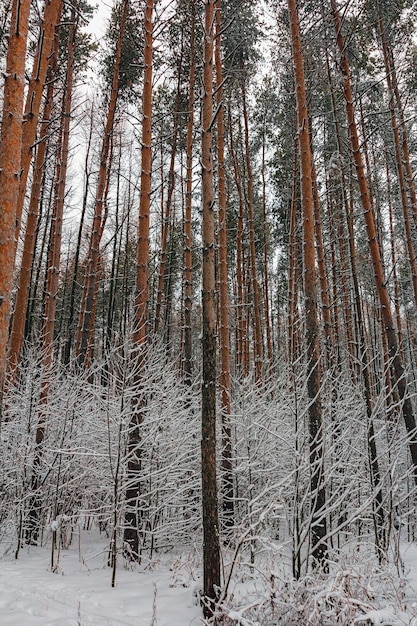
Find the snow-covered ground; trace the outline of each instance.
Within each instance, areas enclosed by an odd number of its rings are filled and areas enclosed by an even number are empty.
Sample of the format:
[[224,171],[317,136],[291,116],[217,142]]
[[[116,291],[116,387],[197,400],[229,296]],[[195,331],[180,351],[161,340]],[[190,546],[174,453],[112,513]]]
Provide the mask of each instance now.
[[0,626],[84,626],[90,624],[97,626],[185,626],[202,624],[201,610],[196,601],[194,573],[191,554],[165,556],[160,561],[157,554],[151,563],[144,562],[136,571],[129,571],[121,567],[117,570],[116,587],[111,589],[111,571],[107,564],[107,552],[103,551],[104,542],[83,532],[80,552],[77,544],[60,552],[59,565],[55,573],[50,569],[50,545],[43,547],[23,547],[16,561],[11,554],[0,560]]
[[[127,570],[121,562],[117,570],[115,589],[111,587],[111,570],[108,566],[108,540],[96,532],[82,531],[80,536],[76,534],[70,548],[54,554],[55,571],[51,571],[51,537],[47,537],[42,547],[24,546],[15,560],[11,544],[9,551],[0,558],[0,626],[129,626],[201,626],[204,622],[201,609],[197,602],[197,593],[201,585],[201,562],[196,550],[191,547],[175,553],[154,554],[151,562],[145,554],[141,565]],[[401,548],[403,576],[387,578],[385,587],[389,594],[381,593],[381,581],[375,570],[368,579],[366,592],[360,598],[354,594],[355,587],[363,583],[354,580],[357,575],[353,565],[327,581],[310,586],[310,592],[316,597],[304,603],[314,608],[305,612],[316,617],[307,624],[342,624],[346,626],[417,626],[417,543],[404,543]],[[233,589],[229,598],[238,610],[224,608],[230,624],[264,626],[266,613],[259,613],[253,622],[246,609],[265,602],[265,593],[259,580],[244,581],[240,573],[232,585]],[[276,613],[274,623],[284,624],[283,615],[287,614],[290,625],[305,626],[289,616],[296,613],[297,595],[296,586],[288,585],[285,597],[276,598],[276,605],[285,609],[279,619]],[[333,623],[330,609],[339,602],[339,618]],[[340,621],[344,605],[352,605],[345,612],[347,622]]]

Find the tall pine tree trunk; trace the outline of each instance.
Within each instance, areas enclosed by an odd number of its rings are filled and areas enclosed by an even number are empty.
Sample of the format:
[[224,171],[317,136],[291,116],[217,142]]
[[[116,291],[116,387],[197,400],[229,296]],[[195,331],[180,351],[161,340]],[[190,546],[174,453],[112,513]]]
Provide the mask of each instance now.
[[229,145],[233,166],[235,184],[238,195],[239,205],[237,220],[236,247],[236,302],[235,306],[236,328],[236,367],[239,378],[248,376],[248,368],[245,356],[246,334],[246,304],[244,282],[243,220],[244,216],[244,198],[241,177],[239,167],[238,158],[233,137],[233,126],[230,106],[229,105],[228,116],[230,128],[229,133]]
[[45,296],[43,311],[42,340],[42,377],[38,411],[38,419],[36,430],[32,480],[32,494],[29,507],[27,541],[36,543],[39,530],[41,500],[39,491],[41,486],[40,468],[43,452],[43,444],[45,436],[47,407],[51,369],[53,354],[53,347],[61,256],[62,227],[69,149],[69,141],[73,88],[75,41],[77,26],[76,12],[73,6],[71,13],[68,46],[68,52],[65,88],[62,108],[60,132],[55,177],[54,200],[50,231],[47,264]]
[[[163,306],[167,309],[169,308],[168,298],[169,284],[169,256],[168,249],[169,233],[174,190],[175,188],[175,162],[177,154],[177,146],[179,129],[181,98],[181,88],[183,57],[183,43],[182,38],[183,34],[181,31],[181,44],[180,57],[178,61],[177,72],[177,90],[175,102],[175,109],[173,119],[173,130],[170,163],[168,175],[168,183],[167,196],[165,205],[162,209],[162,220],[159,269],[154,321],[154,331],[157,335],[161,323]],[[164,330],[168,332],[168,326]]]
[[324,482],[322,408],[320,396],[320,357],[317,300],[317,280],[315,262],[315,249],[313,184],[312,177],[313,166],[310,142],[309,123],[305,85],[304,66],[296,0],[288,0],[296,91],[298,130],[300,153],[303,226],[303,247],[304,281],[308,378],[307,383],[309,402],[310,483],[311,513],[311,552],[314,564],[319,564],[325,567],[327,558],[326,527],[326,498]]
[[36,230],[38,222],[42,183],[45,170],[45,165],[50,129],[50,122],[54,97],[55,74],[58,60],[59,40],[59,28],[55,33],[55,42],[48,73],[48,85],[43,113],[42,125],[39,138],[37,150],[27,218],[25,229],[24,243],[18,281],[18,285],[15,302],[8,353],[9,361],[8,366],[14,377],[17,372],[17,368],[20,358],[24,335],[24,330],[28,305],[31,275],[34,256],[36,237]]
[[13,0],[5,73],[3,109],[0,142],[0,298],[0,419],[1,415],[2,399],[6,368],[6,353],[8,337],[15,250],[15,231],[17,211],[17,202],[20,180],[21,168],[22,122],[25,81],[25,68],[28,28],[30,9],[30,0]]
[[298,141],[294,139],[294,159],[292,177],[292,189],[291,198],[289,204],[289,245],[288,274],[288,353],[289,366],[292,373],[292,379],[294,376],[294,368],[296,363],[300,356],[300,347],[301,343],[300,334],[300,323],[298,309],[298,268],[299,264],[298,253],[297,213],[299,180],[299,164]]
[[21,220],[25,197],[27,183],[39,121],[39,114],[47,73],[48,65],[54,46],[55,30],[60,21],[62,12],[62,0],[46,0],[37,48],[33,62],[32,72],[27,91],[22,136],[21,174],[17,204],[16,227],[16,242],[17,244],[21,226]]
[[231,405],[230,342],[229,333],[229,304],[228,281],[227,244],[227,206],[225,168],[225,131],[223,97],[224,98],[221,51],[221,2],[217,0],[215,7],[216,27],[215,61],[216,73],[217,133],[218,189],[219,212],[218,221],[218,254],[219,264],[218,271],[219,293],[219,330],[220,352],[220,374],[219,379],[221,399],[222,437],[222,456],[221,460],[222,476],[222,506],[225,526],[229,528],[233,526],[234,518],[232,456]]
[[[135,310],[135,325],[133,337],[134,345],[133,351],[136,383],[139,387],[143,373],[146,345],[148,333],[148,308],[149,292],[148,279],[151,190],[152,148],[152,87],[153,65],[153,16],[154,4],[153,0],[147,0],[145,9],[144,22],[145,43],[144,52],[144,82],[142,98],[142,137],[141,160],[141,183],[138,227]],[[138,387],[132,409],[132,415],[129,426],[127,471],[128,487],[126,491],[126,506],[124,540],[128,550],[127,556],[133,560],[140,560],[140,547],[139,543],[141,510],[140,511],[142,457],[141,444],[141,426],[143,422],[143,407],[146,400],[142,397]]]
[[253,199],[254,201],[252,161],[250,153],[249,134],[249,124],[247,106],[246,85],[244,76],[241,86],[244,128],[245,148],[245,156],[247,176],[247,203],[248,217],[249,239],[249,246],[253,307],[252,311],[254,326],[254,354],[255,380],[258,385],[262,384],[263,378],[263,346],[261,316],[261,302],[257,271],[254,212]]
[[322,314],[324,325],[324,334],[327,358],[327,364],[329,368],[333,365],[334,357],[334,337],[331,314],[330,292],[327,274],[324,240],[323,235],[321,219],[320,204],[318,190],[316,168],[313,159],[312,165],[313,200],[314,210],[314,227],[317,255],[318,276],[319,280],[321,296]]
[[381,7],[380,6],[378,24],[379,32],[382,44],[385,70],[389,99],[389,109],[394,142],[395,156],[395,161],[397,172],[401,203],[404,220],[405,237],[408,254],[415,305],[417,306],[417,270],[416,257],[413,239],[412,229],[406,183],[406,175],[404,170],[403,159],[399,129],[395,109],[395,98],[388,47],[386,41]]
[[266,334],[266,351],[268,359],[268,377],[272,377],[273,363],[273,348],[271,323],[270,300],[269,273],[269,264],[270,254],[267,227],[267,187],[265,171],[266,167],[266,145],[265,128],[262,137],[262,159],[261,170],[262,192],[262,212],[263,250],[263,296],[264,314]]
[[346,44],[341,28],[341,21],[335,0],[331,0],[331,4],[338,48],[341,56],[340,64],[343,75],[343,82],[350,141],[353,156],[364,215],[376,286],[381,308],[382,319],[387,341],[390,359],[392,363],[393,378],[402,402],[402,411],[409,440],[409,448],[413,467],[414,479],[417,485],[417,446],[416,423],[411,400],[407,393],[406,375],[400,353],[391,308],[391,304],[384,273],[374,214],[364,167],[355,115],[350,75],[350,69],[346,54]]
[[192,191],[193,169],[193,141],[194,119],[195,79],[195,0],[190,0],[191,20],[189,85],[188,108],[188,116],[186,142],[186,190],[184,224],[183,282],[184,284],[184,334],[183,357],[183,368],[184,378],[187,384],[191,384],[192,376],[192,262]]
[[84,184],[82,205],[80,219],[78,229],[77,240],[73,266],[69,304],[69,312],[67,324],[67,334],[63,351],[63,360],[66,365],[69,364],[73,347],[75,331],[74,327],[75,311],[75,302],[78,289],[79,279],[79,269],[81,252],[82,238],[87,207],[90,185],[91,170],[90,163],[90,157],[94,120],[94,103],[92,103],[90,113],[90,123],[88,140],[84,164]]
[[109,104],[105,128],[101,146],[99,171],[94,209],[94,215],[89,247],[87,266],[84,280],[79,325],[75,350],[79,362],[87,368],[91,365],[94,343],[95,316],[98,281],[98,272],[100,253],[100,244],[105,224],[105,207],[111,164],[111,149],[119,87],[119,78],[123,39],[125,30],[129,5],[129,0],[124,0],[121,13]]
[[202,386],[202,436],[201,445],[203,536],[203,566],[204,576],[203,591],[205,598],[204,613],[207,618],[212,616],[220,584],[220,556],[216,459],[216,344],[217,327],[215,293],[215,229],[213,167],[212,153],[213,99],[213,73],[215,26],[215,18],[214,14],[215,0],[205,0],[205,11],[203,69],[202,136],[201,160],[202,164],[202,201],[203,205],[202,232],[203,257],[202,264],[202,313],[203,317],[202,348],[203,359]]

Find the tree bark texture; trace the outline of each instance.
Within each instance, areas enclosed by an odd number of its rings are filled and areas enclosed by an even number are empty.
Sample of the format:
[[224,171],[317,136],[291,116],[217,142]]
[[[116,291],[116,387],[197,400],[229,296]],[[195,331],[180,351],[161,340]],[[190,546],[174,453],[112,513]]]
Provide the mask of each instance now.
[[317,299],[317,283],[314,242],[315,237],[313,187],[312,174],[313,166],[310,139],[304,71],[304,66],[297,5],[296,0],[288,0],[296,93],[297,107],[298,132],[300,152],[303,228],[304,289],[305,297],[306,333],[308,367],[307,387],[309,400],[310,481],[311,501],[311,551],[313,562],[325,566],[327,557],[326,530],[326,516],[325,511],[326,499],[323,470],[323,446],[322,409],[320,395],[320,356]]
[[24,204],[28,176],[38,129],[39,115],[43,92],[46,80],[48,66],[54,46],[55,30],[61,20],[63,0],[46,0],[44,10],[43,20],[41,25],[38,43],[33,63],[32,72],[27,92],[22,133],[21,173],[17,205],[16,224],[16,243],[20,234],[22,213]]
[[153,51],[153,11],[154,5],[153,0],[147,0],[145,12],[145,22],[144,27],[145,37],[144,60],[144,82],[142,100],[143,115],[142,128],[140,203],[139,208],[137,258],[136,292],[135,311],[135,325],[134,340],[137,345],[142,345],[146,339],[148,328],[148,304],[149,296],[148,275],[149,253],[149,236],[151,189],[152,147],[152,73]]
[[0,143],[0,412],[6,366],[6,353],[8,338],[11,297],[15,251],[15,231],[17,208],[17,200],[19,189],[21,169],[22,125],[25,81],[25,66],[30,6],[30,0],[13,0],[8,47],[6,61],[6,73],[4,83],[4,96]]
[[390,116],[394,142],[395,156],[395,161],[399,185],[401,203],[403,212],[406,244],[408,253],[415,305],[417,306],[417,270],[416,257],[413,239],[412,225],[410,216],[409,203],[407,193],[406,174],[403,162],[404,157],[401,146],[401,142],[395,107],[395,97],[391,72],[391,66],[388,46],[386,40],[384,23],[382,13],[382,9],[379,2],[379,11],[378,28],[382,46],[387,86],[388,88]]
[[[152,87],[153,65],[153,16],[154,4],[153,0],[147,0],[145,9],[144,20],[145,45],[144,50],[144,82],[142,98],[142,137],[141,160],[141,184],[139,210],[136,277],[135,322],[133,337],[134,344],[133,351],[136,383],[139,385],[143,374],[144,358],[148,332],[148,309],[149,289],[148,284],[149,238],[151,188],[152,148]],[[129,486],[126,491],[126,504],[124,540],[127,547],[127,556],[133,560],[140,560],[139,532],[141,512],[140,508],[142,455],[141,450],[141,425],[143,421],[143,404],[145,400],[138,390],[132,408],[132,415],[129,427],[127,473]]]
[[331,4],[337,43],[340,54],[340,64],[342,73],[351,148],[356,171],[366,227],[376,286],[381,308],[383,325],[387,340],[390,360],[392,364],[393,377],[402,403],[402,412],[409,439],[409,447],[414,473],[414,479],[417,485],[417,444],[416,423],[411,400],[407,393],[407,386],[406,377],[399,349],[391,308],[391,304],[384,272],[375,221],[359,140],[359,136],[355,116],[350,75],[350,69],[346,53],[346,44],[341,28],[341,21],[335,0],[331,0]]
[[219,329],[220,351],[220,374],[219,379],[221,399],[222,441],[222,456],[221,460],[222,476],[222,505],[225,527],[233,526],[234,505],[233,494],[232,449],[232,433],[230,420],[231,410],[231,384],[230,361],[228,273],[227,252],[227,208],[225,162],[225,129],[223,99],[223,78],[221,52],[221,2],[217,0],[215,7],[216,33],[215,54],[216,78],[217,130],[218,197],[219,206],[218,223],[218,254],[219,264],[218,271],[219,293]]
[[202,343],[203,365],[202,400],[202,433],[201,452],[202,476],[203,546],[204,594],[205,600],[204,613],[207,618],[212,615],[220,584],[220,557],[216,463],[216,341],[217,327],[215,293],[215,212],[212,147],[213,105],[213,72],[215,25],[215,0],[206,0],[205,5],[203,74],[202,131],[202,196],[203,208],[202,231],[203,258],[202,273],[202,296],[203,323]]
[[58,60],[59,38],[58,28],[55,32],[55,41],[48,72],[48,86],[46,95],[42,121],[37,150],[26,224],[25,229],[24,244],[19,273],[18,283],[8,350],[8,367],[13,376],[17,373],[16,369],[19,362],[23,342],[30,287],[30,281],[34,258],[35,245],[42,185],[43,180],[50,128],[50,122],[54,98],[54,79]]
[[193,141],[194,119],[195,81],[195,0],[191,0],[191,20],[189,86],[187,131],[186,140],[186,190],[184,224],[184,247],[183,260],[184,268],[183,273],[184,295],[184,335],[183,358],[183,370],[184,378],[187,384],[191,384],[192,376],[192,255],[192,192],[193,170]]
[[289,209],[289,250],[288,273],[288,349],[289,365],[292,372],[300,356],[300,347],[301,343],[300,334],[300,323],[298,305],[298,276],[299,272],[297,220],[298,193],[299,185],[299,150],[298,141],[294,140],[294,157],[292,183],[292,190]]

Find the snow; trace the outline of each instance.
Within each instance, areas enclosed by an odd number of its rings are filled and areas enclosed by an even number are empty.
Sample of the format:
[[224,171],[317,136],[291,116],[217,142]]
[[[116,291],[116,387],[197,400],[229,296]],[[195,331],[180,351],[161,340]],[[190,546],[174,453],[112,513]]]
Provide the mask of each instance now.
[[390,608],[380,610],[373,610],[354,620],[354,625],[371,624],[374,626],[409,626],[410,624],[408,617],[404,612],[396,612]]
[[85,626],[89,624],[96,626],[196,626],[203,623],[201,609],[196,605],[194,588],[196,584],[186,566],[187,558],[178,559],[173,555],[161,557],[157,555],[152,563],[144,562],[136,571],[124,569],[122,565],[117,571],[115,588],[111,588],[111,570],[107,565],[107,550],[103,550],[104,542],[83,533],[80,554],[77,546],[71,546],[69,550],[61,550],[59,564],[55,573],[50,570],[50,544],[43,547],[26,546],[20,550],[18,561],[9,555],[1,560],[0,571],[0,626]]
[[[128,569],[121,555],[116,575],[116,588],[111,588],[111,570],[108,565],[109,539],[97,531],[80,531],[76,528],[70,548],[54,551],[55,570],[51,572],[51,532],[46,536],[43,547],[25,546],[20,549],[18,560],[14,559],[12,544],[0,546],[0,597],[0,626],[201,626],[205,623],[198,600],[201,589],[201,558],[194,547],[187,547],[165,554],[155,553],[151,559],[145,554],[141,564]],[[301,622],[294,620],[294,615],[309,614],[308,624],[333,624],[330,610],[338,604],[341,609],[336,624],[348,626],[417,626],[417,544],[402,542],[401,547],[401,568],[391,596],[382,593],[376,571],[370,574],[364,597],[368,598],[367,602],[345,594],[355,590],[355,583],[362,585],[353,567],[340,570],[339,574],[321,582],[310,579],[309,587],[294,581],[283,586],[283,593],[279,600],[278,577],[269,592],[277,593],[275,609],[283,608],[280,619],[277,612],[272,623],[281,625],[288,624],[301,626]],[[245,568],[241,567],[234,580],[228,602],[222,605],[225,618],[236,626],[264,626],[268,608],[273,596],[266,594],[259,580],[243,574]],[[304,612],[297,605],[302,600],[306,605]],[[250,609],[262,608],[266,610],[253,613]],[[350,606],[349,611],[343,611],[344,603]],[[311,596],[309,600],[305,594],[308,589]],[[301,596],[296,593],[298,585]],[[226,605],[233,599],[232,605]]]

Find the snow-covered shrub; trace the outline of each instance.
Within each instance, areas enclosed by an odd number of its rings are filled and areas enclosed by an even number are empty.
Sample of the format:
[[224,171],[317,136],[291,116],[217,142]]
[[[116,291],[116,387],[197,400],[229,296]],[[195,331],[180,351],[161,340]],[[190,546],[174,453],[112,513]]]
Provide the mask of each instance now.
[[[311,626],[377,626],[415,626],[417,622],[417,606],[405,580],[399,577],[391,566],[381,567],[375,557],[367,557],[365,551],[341,554],[338,560],[333,562],[329,573],[315,571],[297,580],[289,578],[281,564],[281,555],[277,554],[274,561],[260,561],[253,567],[240,565],[236,572],[227,598],[223,599],[219,609],[220,623],[236,626],[298,626],[305,624]],[[246,577],[242,577],[242,569],[246,571]]]

